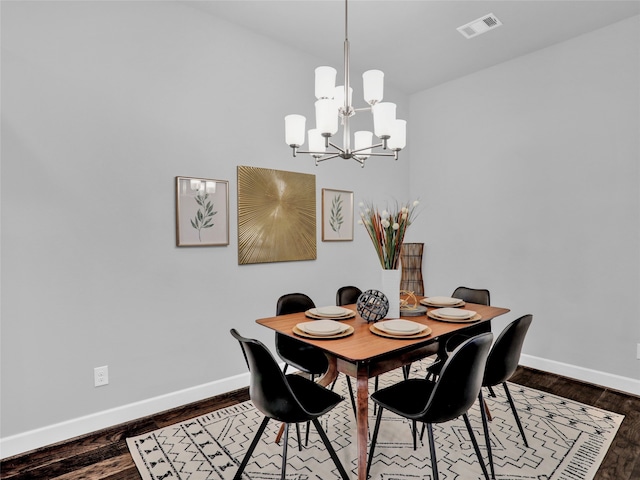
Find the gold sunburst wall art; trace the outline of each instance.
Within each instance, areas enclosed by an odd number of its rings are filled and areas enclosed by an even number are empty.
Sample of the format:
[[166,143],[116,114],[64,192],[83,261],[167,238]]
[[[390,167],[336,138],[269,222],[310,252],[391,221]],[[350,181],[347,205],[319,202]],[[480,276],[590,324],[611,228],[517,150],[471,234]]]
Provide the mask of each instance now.
[[317,259],[316,238],[316,194],[315,175],[246,166],[238,166],[237,172],[238,184],[238,264],[244,264],[312,260]]

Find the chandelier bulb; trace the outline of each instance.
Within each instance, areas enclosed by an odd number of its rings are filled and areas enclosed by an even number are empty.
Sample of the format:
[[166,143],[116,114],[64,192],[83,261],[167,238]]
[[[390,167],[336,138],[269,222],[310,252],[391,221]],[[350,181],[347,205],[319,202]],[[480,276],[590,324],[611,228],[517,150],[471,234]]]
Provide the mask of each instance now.
[[318,129],[308,129],[308,135],[309,149],[313,156],[321,157],[326,150],[325,138]]
[[363,87],[364,99],[369,105],[373,105],[382,101],[383,97],[384,77],[384,73],[379,70],[370,70],[363,73]]
[[338,109],[335,101],[331,99],[320,99],[315,102],[316,123],[316,127],[323,136],[333,136],[338,130]]
[[337,72],[335,68],[327,66],[322,66],[315,69],[315,93],[316,99],[333,98]]
[[354,151],[357,153],[358,157],[361,157],[365,159],[369,157],[371,153],[371,150],[373,133],[369,131],[358,131],[354,133]]
[[406,120],[396,119],[392,124],[392,129],[390,137],[388,141],[388,147],[392,150],[396,152],[403,149],[406,145]]
[[392,133],[392,125],[396,118],[396,106],[394,103],[386,102],[376,103],[372,108],[374,125],[374,132],[377,137],[381,139],[389,138]]
[[306,119],[304,116],[296,114],[293,114],[285,116],[285,140],[288,145],[294,147],[298,147],[304,144]]

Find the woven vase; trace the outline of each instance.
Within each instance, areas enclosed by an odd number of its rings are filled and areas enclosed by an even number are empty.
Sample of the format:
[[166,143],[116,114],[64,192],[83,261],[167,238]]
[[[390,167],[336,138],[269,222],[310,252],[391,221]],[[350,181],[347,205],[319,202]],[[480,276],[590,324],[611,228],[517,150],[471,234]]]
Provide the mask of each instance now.
[[403,243],[401,250],[400,259],[402,267],[402,274],[400,284],[400,289],[413,292],[417,295],[424,295],[424,288],[422,268],[424,243]]

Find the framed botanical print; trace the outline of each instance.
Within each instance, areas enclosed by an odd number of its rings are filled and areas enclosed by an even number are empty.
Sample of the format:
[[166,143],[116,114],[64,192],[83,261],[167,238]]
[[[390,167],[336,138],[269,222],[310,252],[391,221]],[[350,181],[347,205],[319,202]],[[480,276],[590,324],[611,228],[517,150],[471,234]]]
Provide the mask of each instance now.
[[229,188],[228,181],[189,177],[176,177],[176,240],[177,246],[220,246],[229,244]]
[[353,192],[340,190],[328,189],[322,189],[322,241],[353,241],[354,219]]

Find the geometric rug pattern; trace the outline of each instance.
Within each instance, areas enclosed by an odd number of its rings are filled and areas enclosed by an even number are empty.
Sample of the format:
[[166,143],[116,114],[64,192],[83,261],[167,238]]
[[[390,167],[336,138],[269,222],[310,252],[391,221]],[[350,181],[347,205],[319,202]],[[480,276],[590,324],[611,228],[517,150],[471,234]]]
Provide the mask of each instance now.
[[[490,423],[490,435],[497,480],[592,480],[623,419],[624,416],[516,384],[508,384],[530,445],[525,447],[501,386],[495,387],[496,399],[484,392],[493,419]],[[142,435],[127,439],[129,449],[143,480],[231,480],[264,416],[249,401]],[[428,444],[419,444],[414,452],[409,422],[385,411],[381,425],[370,474],[371,480],[432,480]],[[438,470],[442,480],[479,480],[484,478],[462,418],[447,423],[434,425]],[[340,477],[319,436],[311,424],[309,444],[299,452],[294,427],[290,429],[286,480],[332,480]],[[340,375],[334,390],[346,397],[344,402],[319,419],[346,470],[352,478],[356,478],[355,421],[344,376]],[[280,426],[277,421],[270,421],[264,434],[244,472],[243,480],[274,480],[280,478],[282,446],[273,443]],[[469,418],[486,463],[486,449],[479,408],[477,402],[469,412]],[[402,380],[401,370],[379,376],[380,388]],[[412,364],[411,377],[423,377],[428,360]],[[374,426],[373,404],[370,404],[369,426]],[[300,424],[301,434],[304,443],[305,424]]]

